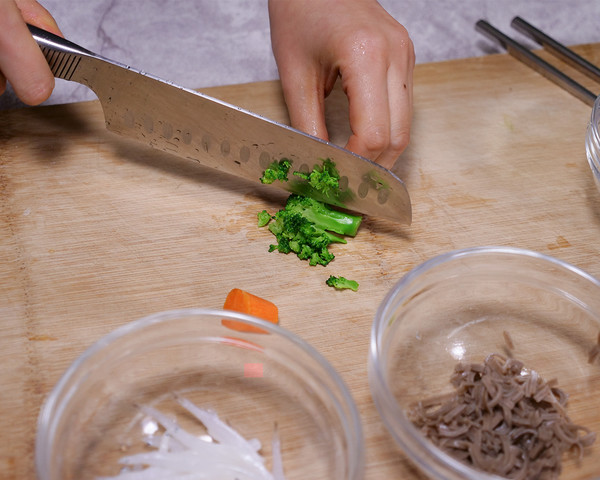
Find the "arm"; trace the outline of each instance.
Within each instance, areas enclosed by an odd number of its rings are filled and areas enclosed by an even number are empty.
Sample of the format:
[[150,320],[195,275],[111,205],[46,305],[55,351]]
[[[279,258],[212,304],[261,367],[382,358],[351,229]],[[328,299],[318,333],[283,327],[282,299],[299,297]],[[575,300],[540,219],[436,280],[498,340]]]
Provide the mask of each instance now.
[[413,44],[405,28],[397,22],[374,0],[269,0],[272,44],[292,125],[296,128],[324,139],[328,139],[324,115],[324,99],[330,93],[339,75],[349,102],[349,117],[352,134],[345,147],[390,168],[408,144],[412,117],[412,77],[415,60]]
[[35,105],[41,103],[49,97],[54,87],[54,78],[40,49],[32,37],[25,23],[32,24],[56,34],[62,35],[51,15],[36,0],[0,0],[0,94],[4,93],[8,79],[16,94],[25,104]]

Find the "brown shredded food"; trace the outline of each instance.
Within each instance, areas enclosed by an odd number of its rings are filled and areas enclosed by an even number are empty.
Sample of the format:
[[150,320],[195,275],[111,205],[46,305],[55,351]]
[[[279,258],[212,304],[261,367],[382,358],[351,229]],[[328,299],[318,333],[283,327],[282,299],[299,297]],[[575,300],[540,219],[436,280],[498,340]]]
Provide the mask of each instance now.
[[591,446],[597,435],[585,427],[574,424],[566,414],[567,394],[556,386],[556,380],[544,381],[535,371],[526,369],[521,361],[491,353],[482,364],[458,364],[451,378],[455,393],[419,402],[409,410],[409,418],[433,443],[450,455],[479,470],[513,479],[557,479],[561,471],[561,457],[566,451],[577,450],[580,459],[585,448]]
[[514,350],[515,348],[515,346],[511,336],[509,332],[507,331],[503,331],[503,335],[506,345],[509,350]]
[[593,364],[596,360],[596,359],[600,357],[600,332],[598,335],[597,342],[591,350],[590,350],[588,359],[588,363]]

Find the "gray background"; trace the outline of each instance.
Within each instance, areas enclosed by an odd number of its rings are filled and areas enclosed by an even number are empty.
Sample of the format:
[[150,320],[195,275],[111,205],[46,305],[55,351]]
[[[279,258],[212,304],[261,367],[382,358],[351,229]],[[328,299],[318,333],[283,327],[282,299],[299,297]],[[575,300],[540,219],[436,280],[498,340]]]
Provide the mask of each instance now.
[[[196,88],[277,79],[278,75],[271,48],[267,7],[267,0],[42,0],[43,5],[53,14],[66,37],[75,43],[104,56],[190,88]],[[600,0],[461,0],[424,0],[418,1],[380,0],[385,9],[407,28],[415,45],[417,63],[433,62],[502,52],[496,45],[473,29],[476,20],[485,19],[501,30],[529,45],[534,46],[510,27],[510,20],[517,14],[566,45],[600,42]],[[83,86],[58,80],[56,89],[47,104],[52,104],[94,99],[93,94]],[[0,99],[0,109],[23,107],[10,89]]]

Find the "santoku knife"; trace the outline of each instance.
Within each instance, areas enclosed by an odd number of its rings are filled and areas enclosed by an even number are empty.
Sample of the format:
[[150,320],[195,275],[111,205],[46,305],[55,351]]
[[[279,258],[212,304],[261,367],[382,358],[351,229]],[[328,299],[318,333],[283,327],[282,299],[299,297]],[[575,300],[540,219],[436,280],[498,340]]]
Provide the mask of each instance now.
[[291,171],[309,171],[327,157],[333,161],[340,175],[341,196],[323,196],[307,187],[306,181],[291,174],[288,182],[276,181],[272,184],[288,191],[311,196],[327,203],[365,214],[411,224],[411,202],[405,185],[395,174],[377,164],[338,146],[219,100],[161,79],[98,55],[60,37],[33,26],[28,27],[46,58],[55,77],[83,84],[97,95],[103,110],[107,129],[118,134],[138,140],[152,147],[254,182],[259,182],[264,170],[274,162],[286,158],[292,162]]

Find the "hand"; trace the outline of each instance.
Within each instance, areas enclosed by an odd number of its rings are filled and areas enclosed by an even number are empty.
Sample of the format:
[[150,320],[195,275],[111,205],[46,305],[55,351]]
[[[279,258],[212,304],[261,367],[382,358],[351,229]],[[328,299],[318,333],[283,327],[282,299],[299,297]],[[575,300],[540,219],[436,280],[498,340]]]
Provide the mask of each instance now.
[[408,144],[412,117],[412,78],[415,60],[413,44],[405,28],[391,17],[376,0],[269,0],[272,45],[292,126],[310,134],[328,140],[324,111],[324,99],[331,91],[338,77],[341,76],[342,86],[349,100],[349,117],[352,134],[345,147],[390,169]]
[[0,0],[0,94],[5,92],[7,79],[16,94],[25,104],[36,105],[46,100],[50,95],[54,87],[54,78],[40,49],[25,24],[29,23],[56,34],[62,35],[52,16],[36,0]]

